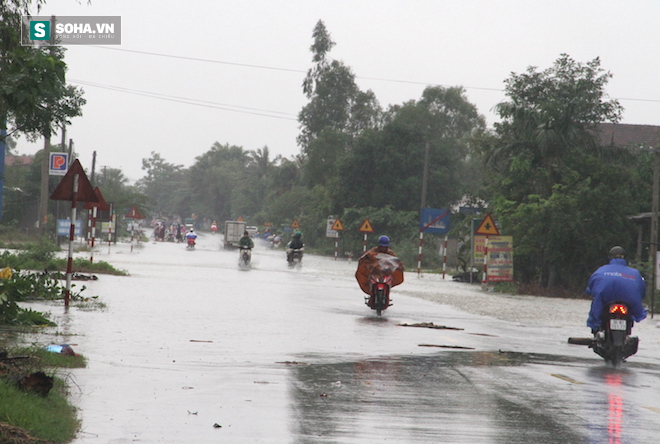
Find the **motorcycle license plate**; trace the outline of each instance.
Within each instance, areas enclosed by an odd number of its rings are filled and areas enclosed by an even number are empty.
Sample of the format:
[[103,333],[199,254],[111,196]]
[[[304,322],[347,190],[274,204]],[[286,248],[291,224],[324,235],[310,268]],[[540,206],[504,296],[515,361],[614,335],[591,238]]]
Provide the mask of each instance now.
[[625,331],[626,329],[626,320],[624,319],[610,319],[610,330]]

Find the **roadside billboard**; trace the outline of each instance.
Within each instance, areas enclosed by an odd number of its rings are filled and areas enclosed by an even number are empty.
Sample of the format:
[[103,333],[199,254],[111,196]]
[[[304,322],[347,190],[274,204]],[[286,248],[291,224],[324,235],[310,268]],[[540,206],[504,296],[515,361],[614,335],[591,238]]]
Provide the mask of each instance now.
[[[508,281],[513,281],[513,236],[488,236],[488,260],[487,269],[489,282]],[[483,265],[484,259],[485,242],[486,236],[474,236],[474,265],[478,264]]]

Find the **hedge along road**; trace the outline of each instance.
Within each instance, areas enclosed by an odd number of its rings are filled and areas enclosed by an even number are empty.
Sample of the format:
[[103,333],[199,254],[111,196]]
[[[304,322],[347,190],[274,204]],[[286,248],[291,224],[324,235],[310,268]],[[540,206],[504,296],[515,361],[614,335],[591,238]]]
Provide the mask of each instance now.
[[[328,442],[357,443],[540,443],[653,442],[660,431],[660,329],[656,320],[646,320],[634,328],[640,339],[640,350],[619,371],[610,368],[588,348],[567,344],[568,336],[583,336],[589,331],[584,325],[589,301],[500,295],[481,291],[478,287],[441,280],[439,276],[407,273],[405,282],[391,291],[394,303],[380,319],[365,304],[353,275],[356,263],[305,255],[301,270],[288,269],[283,251],[256,246],[251,269],[240,269],[237,251],[221,250],[221,235],[201,234],[194,251],[187,251],[184,244],[150,242],[131,253],[128,245],[119,245],[94,256],[131,272],[129,277],[100,276],[99,280],[86,282],[88,295],[97,295],[108,305],[105,311],[85,311],[74,307],[46,306],[59,326],[53,340],[68,343],[88,358],[88,367],[71,371],[71,398],[79,408],[83,426],[76,443],[160,442],[165,443],[305,443]],[[431,322],[451,329],[402,326]]]

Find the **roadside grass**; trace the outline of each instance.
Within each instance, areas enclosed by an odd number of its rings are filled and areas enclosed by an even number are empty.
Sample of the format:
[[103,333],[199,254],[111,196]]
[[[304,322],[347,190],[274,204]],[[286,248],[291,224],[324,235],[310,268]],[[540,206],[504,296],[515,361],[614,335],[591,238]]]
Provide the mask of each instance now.
[[[66,399],[66,390],[61,379],[55,378],[54,386],[47,397],[42,397],[36,394],[23,392],[17,389],[15,385],[6,380],[0,380],[0,397],[2,401],[0,405],[0,421],[23,429],[35,437],[54,443],[66,443],[73,440],[80,426],[75,407],[71,406]],[[0,428],[0,442],[8,442],[9,437],[3,436]]]
[[[28,250],[15,253],[6,250],[0,257],[0,269],[8,266],[13,269],[26,270],[34,270],[57,271],[63,273],[67,272],[67,259],[54,257],[42,257],[36,256]],[[121,276],[127,276],[129,272],[119,269],[104,261],[91,262],[83,258],[74,258],[72,265],[73,271],[80,273],[92,273],[107,274]]]
[[[59,374],[59,368],[81,368],[87,366],[84,356],[68,356],[58,353],[51,353],[43,348],[32,346],[12,349],[7,356],[24,357],[24,359],[9,359],[13,363],[0,368],[0,422],[22,429],[33,437],[57,444],[71,442],[76,436],[81,424],[77,414],[77,409],[67,401],[68,389],[66,379]],[[19,389],[16,380],[25,375],[37,371],[41,371],[54,378],[54,385],[46,397]],[[28,441],[14,441],[10,432],[14,431],[0,426],[0,442],[30,442]]]

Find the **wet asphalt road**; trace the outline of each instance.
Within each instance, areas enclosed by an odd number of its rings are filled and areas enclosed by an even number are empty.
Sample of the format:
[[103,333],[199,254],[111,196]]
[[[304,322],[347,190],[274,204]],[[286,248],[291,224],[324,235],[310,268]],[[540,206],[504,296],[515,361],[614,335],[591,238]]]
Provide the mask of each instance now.
[[[543,325],[522,327],[517,323],[473,315],[406,294],[414,290],[450,292],[462,284],[424,280],[409,272],[403,285],[392,290],[394,305],[380,318],[366,306],[353,276],[355,264],[307,255],[300,270],[288,270],[282,250],[255,249],[250,270],[238,267],[238,252],[220,250],[220,236],[200,236],[196,250],[188,252],[183,244],[149,243],[131,253],[125,244],[97,253],[94,260],[105,260],[131,272],[129,277],[100,276],[99,280],[86,283],[88,295],[98,295],[108,306],[104,311],[48,306],[58,326],[49,338],[54,343],[68,342],[88,358],[88,367],[68,372],[72,400],[80,409],[83,426],[76,443],[522,443],[654,443],[660,433],[660,361],[656,355],[639,353],[621,369],[613,370],[588,349],[565,344],[568,334]],[[428,322],[456,329],[412,328],[399,324]]]

